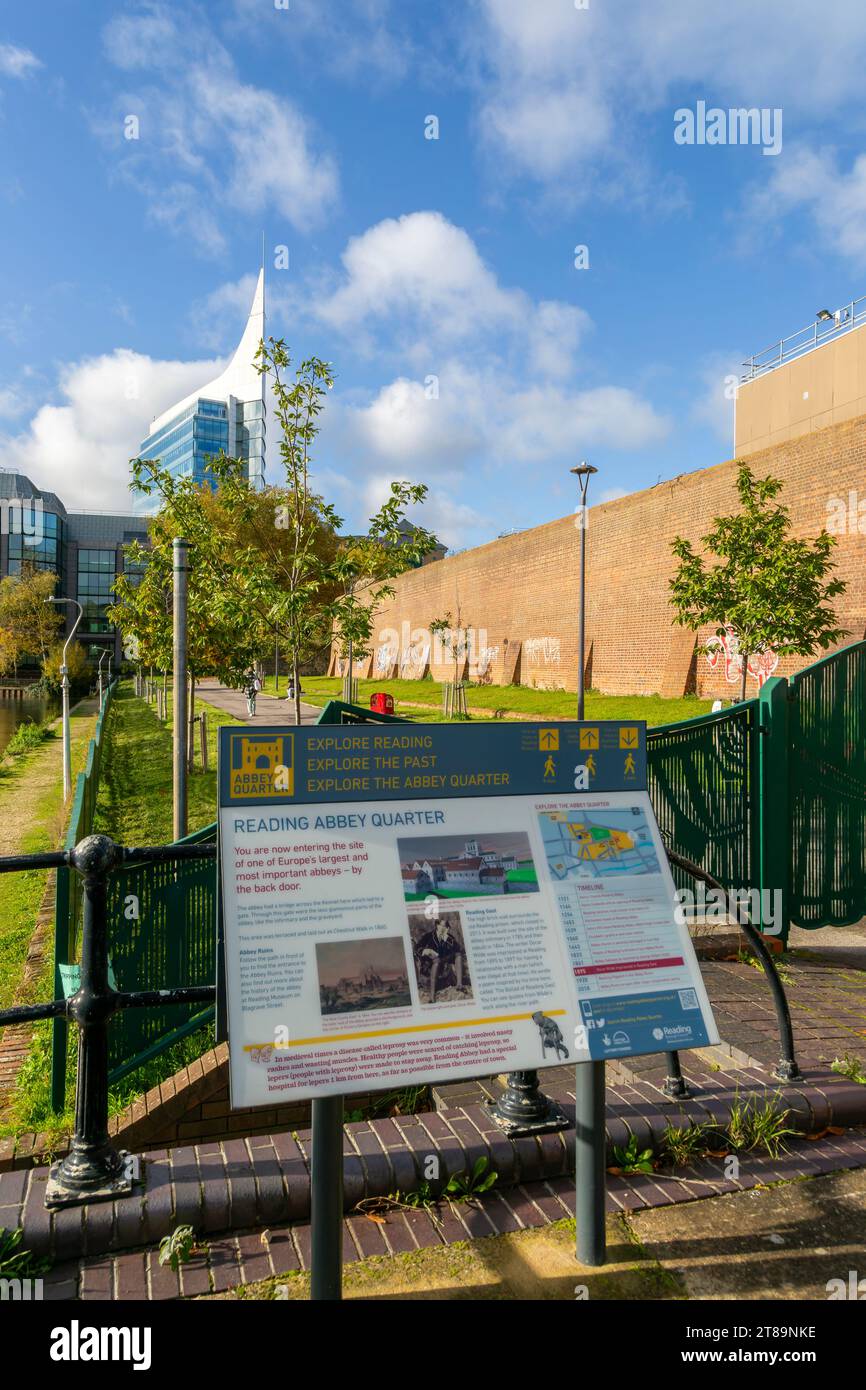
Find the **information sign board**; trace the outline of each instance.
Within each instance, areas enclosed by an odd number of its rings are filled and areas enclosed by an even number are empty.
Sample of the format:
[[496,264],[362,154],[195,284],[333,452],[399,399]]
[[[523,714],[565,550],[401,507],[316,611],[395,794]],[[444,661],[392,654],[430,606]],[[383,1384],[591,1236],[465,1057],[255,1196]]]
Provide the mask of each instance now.
[[589,721],[548,725],[534,723],[220,729],[220,841],[232,1103],[242,1107],[521,1069],[707,1045],[719,1040],[646,789],[646,738],[643,724]]

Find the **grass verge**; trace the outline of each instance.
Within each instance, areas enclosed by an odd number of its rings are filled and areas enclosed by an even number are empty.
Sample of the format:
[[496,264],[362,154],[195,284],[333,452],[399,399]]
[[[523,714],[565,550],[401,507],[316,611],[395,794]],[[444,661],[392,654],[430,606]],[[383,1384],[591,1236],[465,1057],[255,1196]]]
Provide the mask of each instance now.
[[[590,691],[586,698],[586,717],[592,719],[643,719],[651,726],[679,721],[709,712],[712,702],[695,698],[667,699],[657,696],[609,696]],[[466,694],[468,710],[499,710],[512,715],[534,715],[558,719],[576,717],[574,693],[567,691],[548,691],[519,686],[467,686]],[[394,696],[398,712],[421,719],[421,715],[410,708],[402,709],[401,702],[412,702],[430,707],[430,714],[441,718],[442,688],[440,683],[431,679],[382,681],[366,680],[359,681],[359,703],[367,707],[371,693],[383,691]],[[312,705],[324,705],[328,700],[341,698],[342,682],[339,678],[305,677],[302,681],[302,699]],[[265,680],[265,693],[274,694],[274,676]],[[285,677],[281,677],[279,694],[285,695]]]

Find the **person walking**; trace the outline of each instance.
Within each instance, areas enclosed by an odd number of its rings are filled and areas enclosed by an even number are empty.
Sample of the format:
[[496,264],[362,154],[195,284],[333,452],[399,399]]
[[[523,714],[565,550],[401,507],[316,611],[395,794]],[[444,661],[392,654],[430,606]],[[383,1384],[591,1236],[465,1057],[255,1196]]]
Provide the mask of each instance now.
[[256,701],[257,695],[261,687],[261,683],[258,677],[254,671],[250,670],[245,678],[245,689],[247,701],[248,716],[254,719],[256,712]]

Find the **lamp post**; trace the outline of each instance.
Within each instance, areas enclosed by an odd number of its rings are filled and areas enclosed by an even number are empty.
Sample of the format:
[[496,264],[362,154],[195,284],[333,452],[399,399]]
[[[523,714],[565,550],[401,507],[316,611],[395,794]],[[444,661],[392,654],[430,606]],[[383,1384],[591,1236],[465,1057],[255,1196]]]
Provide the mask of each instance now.
[[103,690],[102,667],[102,663],[108,653],[104,648],[98,661],[98,678],[99,700],[99,706],[101,710],[103,699]]
[[580,489],[580,577],[579,600],[578,657],[577,720],[583,720],[584,716],[585,688],[585,574],[586,552],[587,510],[586,502],[589,477],[599,471],[584,460],[576,467],[570,470],[578,478]]
[[78,611],[74,624],[64,645],[60,670],[62,699],[63,745],[63,788],[64,802],[68,799],[71,789],[71,745],[69,695],[70,686],[66,659],[68,647],[74,636],[83,614],[82,606],[77,600],[50,596],[45,602],[60,605],[74,605]]
[[[575,1142],[577,1257],[584,1264],[595,1266],[605,1263],[605,1061],[589,1061],[575,1066]],[[577,476],[580,488],[580,561],[577,718],[583,721],[585,712],[585,624],[587,492],[590,477],[599,470],[584,461],[570,471]]]

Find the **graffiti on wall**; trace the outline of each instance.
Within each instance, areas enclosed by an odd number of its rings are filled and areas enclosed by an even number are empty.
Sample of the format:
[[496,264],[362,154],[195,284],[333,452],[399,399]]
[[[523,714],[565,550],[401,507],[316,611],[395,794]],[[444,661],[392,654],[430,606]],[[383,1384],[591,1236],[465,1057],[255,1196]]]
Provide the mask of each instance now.
[[534,666],[559,666],[561,659],[561,641],[559,637],[546,636],[528,638],[523,641],[523,654],[529,665]]
[[374,660],[374,675],[380,678],[388,674],[397,659],[397,647],[389,642],[382,642],[376,649]]
[[[713,637],[706,645],[707,664],[713,671],[723,666],[726,681],[730,684],[740,684],[742,680],[742,671],[743,663],[736,634],[731,626],[727,626],[723,637]],[[778,654],[770,650],[748,656],[747,674],[757,682],[759,689],[774,674],[779,662]]]
[[485,646],[479,650],[473,674],[475,680],[481,684],[491,684],[493,679],[493,667],[500,654],[500,646]]
[[404,679],[422,679],[426,673],[430,656],[430,646],[429,642],[415,642],[403,648],[400,657],[400,676]]

